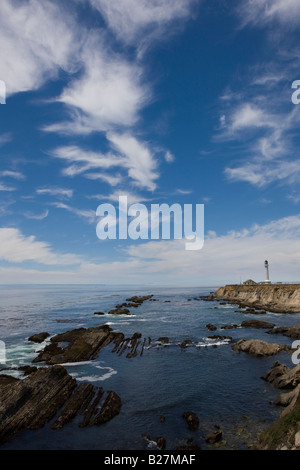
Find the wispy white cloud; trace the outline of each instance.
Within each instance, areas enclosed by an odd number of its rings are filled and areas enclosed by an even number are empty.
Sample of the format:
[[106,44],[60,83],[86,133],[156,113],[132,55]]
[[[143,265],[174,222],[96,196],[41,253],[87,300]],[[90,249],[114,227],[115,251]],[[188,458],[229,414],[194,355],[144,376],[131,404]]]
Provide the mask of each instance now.
[[275,21],[282,26],[294,27],[298,25],[300,21],[300,5],[298,0],[244,0],[239,3],[237,10],[243,25],[249,24],[256,25],[264,25]]
[[153,153],[147,143],[138,141],[136,138],[129,134],[123,134],[109,133],[107,137],[114,149],[124,156],[125,165],[128,169],[128,174],[137,186],[150,190],[154,190],[156,187],[155,181],[158,179],[159,175],[157,171],[157,162]]
[[50,187],[46,188],[38,188],[36,191],[37,194],[42,195],[59,196],[63,198],[68,198],[68,199],[72,198],[73,194],[73,190],[69,189],[54,187]]
[[0,182],[0,191],[4,191],[11,192],[16,190],[16,188],[11,186],[9,186],[5,184]]
[[28,261],[33,261],[45,265],[59,265],[57,266],[78,264],[81,260],[80,258],[72,254],[61,254],[54,252],[48,243],[39,241],[33,236],[25,236],[19,229],[13,228],[0,228],[0,260],[4,260],[13,263],[22,263]]
[[63,174],[71,177],[82,174],[88,171],[103,169],[110,169],[118,166],[122,166],[124,162],[122,156],[117,156],[113,153],[102,154],[102,153],[83,149],[77,146],[58,147],[50,153],[54,156],[61,159],[69,163],[69,166],[63,169]]
[[103,181],[110,185],[111,186],[115,186],[119,185],[122,181],[122,176],[119,174],[114,175],[96,172],[94,173],[86,173],[84,174],[85,178],[92,180],[98,180]]
[[[152,42],[161,37],[163,33],[166,35],[176,27],[176,21],[190,18],[193,13],[193,7],[200,1],[198,0],[164,0],[157,0],[150,2],[146,0],[121,0],[114,2],[107,0],[90,0],[90,2],[104,17],[109,27],[120,40],[128,44],[143,44],[147,43]],[[169,28],[172,23],[173,28]]]
[[91,210],[79,209],[63,203],[53,203],[54,206],[59,209],[63,209],[69,212],[74,215],[84,219],[90,224],[94,223],[96,219],[96,212],[93,210]]
[[143,75],[143,68],[135,62],[117,54],[109,50],[109,45],[105,43],[102,34],[90,33],[80,51],[80,57],[82,72],[80,76],[69,83],[57,99],[58,102],[64,103],[69,111],[69,119],[64,122],[52,124],[42,127],[46,131],[59,132],[65,134],[86,134],[113,129],[117,126],[128,127],[137,123],[141,109],[149,103],[151,98],[150,88],[147,84]]
[[45,210],[43,213],[39,214],[34,214],[30,212],[25,212],[24,215],[27,219],[38,220],[43,220],[48,217],[49,213],[49,210]]
[[192,190],[188,190],[177,188],[179,189],[176,189],[175,193],[177,194],[186,195],[192,194],[193,192]]
[[72,71],[77,58],[72,52],[77,41],[78,28],[74,28],[74,21],[66,10],[59,7],[57,3],[48,1],[29,0],[25,2],[18,2],[11,0],[1,0],[0,37],[1,48],[0,50],[1,78],[6,84],[7,95],[37,89],[48,80],[56,77],[60,68],[68,71]]
[[11,133],[5,133],[1,135],[0,136],[0,146],[4,145],[12,140],[12,136]]
[[[289,185],[299,182],[300,175],[297,154],[298,152],[294,142],[294,135],[299,126],[299,109],[291,104],[291,89],[289,88],[286,93],[281,81],[282,74],[268,63],[268,67],[263,66],[252,67],[247,80],[243,81],[244,96],[242,105],[239,92],[227,94],[226,100],[221,97],[221,106],[220,115],[224,117],[215,141],[220,142],[231,142],[239,148],[240,156],[236,161],[226,165],[225,172],[230,181],[243,181],[259,187],[263,187],[274,182]],[[271,69],[273,79],[268,80],[266,73]]]
[[165,153],[165,159],[167,163],[171,163],[175,161],[175,157],[168,149]]
[[234,168],[226,168],[225,172],[229,179],[233,181],[244,181],[259,187],[263,187],[273,182],[278,182],[288,184],[294,184],[300,182],[300,164],[299,160],[293,161],[276,160],[276,161],[257,161],[250,163],[242,163],[241,165]]
[[159,176],[157,169],[158,166],[155,153],[150,147],[148,143],[140,141],[128,133],[124,134],[108,133],[107,138],[112,150],[105,154],[85,150],[76,146],[61,147],[52,151],[52,155],[69,163],[69,166],[63,169],[63,174],[70,177],[87,174],[88,179],[96,179],[98,174],[100,180],[116,184],[120,177],[118,172],[117,175],[106,175],[96,172],[91,173],[91,170],[125,169],[128,173],[128,175],[135,185],[142,188],[150,190],[154,190],[156,186],[156,181]]
[[18,180],[22,180],[26,179],[26,176],[22,173],[17,171],[5,170],[4,171],[0,171],[0,176],[3,177],[7,177],[12,178]]
[[88,197],[91,199],[95,199],[101,201],[101,203],[108,201],[117,203],[119,202],[119,198],[122,197],[126,196],[127,197],[127,201],[129,205],[139,203],[143,203],[150,200],[139,194],[123,190],[117,190],[113,192],[113,193],[105,195],[106,194],[96,194]]

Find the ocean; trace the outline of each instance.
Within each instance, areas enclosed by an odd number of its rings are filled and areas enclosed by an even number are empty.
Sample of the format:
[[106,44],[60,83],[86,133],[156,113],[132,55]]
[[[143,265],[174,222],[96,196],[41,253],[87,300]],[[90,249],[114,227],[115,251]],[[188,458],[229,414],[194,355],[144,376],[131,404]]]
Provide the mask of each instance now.
[[[131,336],[137,331],[145,338],[151,338],[151,345],[143,351],[143,355],[131,358],[112,353],[112,345],[105,347],[94,361],[64,365],[78,383],[85,381],[118,393],[122,401],[121,413],[104,425],[87,428],[79,428],[76,419],[60,430],[50,430],[50,424],[39,430],[23,432],[4,444],[0,449],[31,450],[141,450],[154,449],[156,437],[163,436],[166,441],[166,450],[173,450],[192,441],[203,449],[245,450],[257,442],[255,437],[279,417],[281,410],[271,403],[280,392],[260,378],[272,367],[276,359],[292,368],[291,354],[281,353],[275,357],[255,358],[243,353],[237,354],[232,349],[232,344],[225,340],[208,338],[214,334],[230,336],[234,339],[262,339],[272,343],[291,344],[291,340],[279,335],[273,336],[266,334],[266,330],[247,328],[221,329],[224,325],[241,324],[243,320],[260,319],[273,323],[278,326],[299,324],[299,314],[273,314],[254,315],[237,312],[237,306],[199,300],[199,296],[207,295],[218,287],[172,288],[84,285],[39,285],[29,286],[0,286],[0,340],[5,343],[6,363],[0,372],[22,378],[17,367],[30,364],[44,344],[38,345],[27,341],[31,335],[45,331],[52,335],[81,327],[91,327],[107,323],[115,331]],[[133,295],[146,295],[153,294],[154,301],[146,301],[140,307],[131,309],[131,315],[93,315],[98,311],[107,312]],[[205,436],[219,426],[223,433],[223,444],[217,448],[206,445]],[[199,430],[189,431],[182,414],[187,411],[196,413],[199,418]],[[191,344],[184,349],[179,346],[183,340],[190,340]],[[157,341],[161,337],[168,337],[170,341],[166,345]],[[205,326],[210,323],[216,326],[218,330],[212,332]]]

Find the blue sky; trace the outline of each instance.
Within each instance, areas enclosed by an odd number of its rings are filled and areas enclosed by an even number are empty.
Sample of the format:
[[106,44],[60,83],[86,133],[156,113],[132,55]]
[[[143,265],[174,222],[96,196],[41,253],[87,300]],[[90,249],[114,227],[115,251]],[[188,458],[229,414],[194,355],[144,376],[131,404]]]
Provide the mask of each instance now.
[[[0,283],[87,283],[212,286],[249,279],[264,280],[264,259],[269,259],[272,281],[300,281],[300,187],[299,135],[300,107],[292,103],[292,82],[300,78],[300,56],[299,45],[300,5],[298,0],[120,0],[113,2],[109,0],[1,0],[1,22],[0,78],[7,85],[6,105],[0,105],[0,217]],[[96,211],[99,204],[107,202],[117,205],[118,197],[127,194],[129,202],[140,202],[149,207],[153,203],[205,204],[205,244],[201,251],[186,252],[183,240],[133,241],[112,240],[100,241],[96,235]]]

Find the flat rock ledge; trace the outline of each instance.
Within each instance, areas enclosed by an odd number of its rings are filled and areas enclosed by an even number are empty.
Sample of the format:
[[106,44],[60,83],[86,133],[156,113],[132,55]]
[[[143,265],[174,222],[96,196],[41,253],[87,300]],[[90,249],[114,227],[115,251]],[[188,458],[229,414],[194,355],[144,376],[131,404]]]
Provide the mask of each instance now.
[[103,325],[96,327],[75,329],[56,335],[50,339],[50,343],[45,346],[44,350],[40,352],[33,362],[34,363],[44,362],[49,365],[60,364],[71,362],[79,362],[92,360],[97,357],[102,348],[106,346],[116,339],[117,336],[108,325]]
[[232,346],[233,350],[237,353],[244,352],[257,357],[272,356],[277,354],[282,351],[286,351],[286,352],[291,350],[290,346],[284,345],[275,344],[271,344],[261,340],[249,340],[241,339]]
[[37,430],[49,423],[52,429],[59,429],[72,420],[77,416],[82,416],[79,426],[83,427],[103,424],[119,414],[122,405],[120,397],[113,391],[105,392],[100,388],[88,383],[77,384],[76,380],[69,375],[65,368],[59,365],[47,367],[42,367],[36,370],[23,379],[17,379],[12,382],[0,383],[1,400],[0,405],[0,445],[24,430]]

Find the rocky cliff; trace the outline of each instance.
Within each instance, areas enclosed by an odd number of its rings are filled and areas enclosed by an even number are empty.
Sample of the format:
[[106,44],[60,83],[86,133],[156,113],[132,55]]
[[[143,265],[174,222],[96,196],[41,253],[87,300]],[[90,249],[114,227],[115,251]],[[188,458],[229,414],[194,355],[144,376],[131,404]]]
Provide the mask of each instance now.
[[242,307],[252,307],[273,312],[284,313],[300,313],[300,284],[272,284],[270,285],[229,285],[219,288],[215,293],[210,296],[212,300],[224,300],[230,303],[237,304]]

